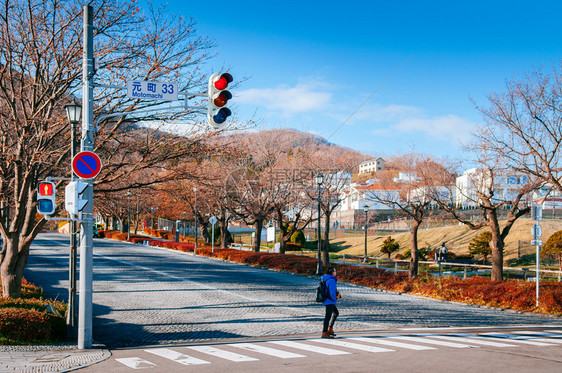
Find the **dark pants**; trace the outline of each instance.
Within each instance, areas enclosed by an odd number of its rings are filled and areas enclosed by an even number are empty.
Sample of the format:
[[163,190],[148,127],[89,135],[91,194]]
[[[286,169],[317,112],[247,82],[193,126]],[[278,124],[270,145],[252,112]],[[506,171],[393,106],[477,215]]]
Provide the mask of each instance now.
[[329,328],[333,328],[333,326],[336,320],[339,315],[339,312],[335,304],[329,304],[331,305],[326,305],[326,311],[323,328],[323,332],[327,332]]

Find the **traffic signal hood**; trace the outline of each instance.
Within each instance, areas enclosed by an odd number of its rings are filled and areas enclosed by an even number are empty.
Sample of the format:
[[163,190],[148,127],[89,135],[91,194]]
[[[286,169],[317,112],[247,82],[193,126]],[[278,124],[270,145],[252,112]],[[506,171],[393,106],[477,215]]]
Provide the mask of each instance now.
[[83,210],[89,200],[79,197],[85,191],[88,186],[88,183],[77,181],[71,181],[65,188],[65,209],[72,215],[76,215]]
[[209,101],[208,106],[208,123],[215,128],[219,129],[223,127],[226,120],[232,113],[230,109],[225,106],[232,97],[232,94],[226,89],[233,80],[232,74],[227,73],[215,73],[209,78],[208,91],[208,97]]
[[45,181],[40,183],[38,187],[37,200],[37,210],[40,214],[47,215],[51,215],[55,212],[56,208],[55,200],[56,194],[56,188],[54,182]]

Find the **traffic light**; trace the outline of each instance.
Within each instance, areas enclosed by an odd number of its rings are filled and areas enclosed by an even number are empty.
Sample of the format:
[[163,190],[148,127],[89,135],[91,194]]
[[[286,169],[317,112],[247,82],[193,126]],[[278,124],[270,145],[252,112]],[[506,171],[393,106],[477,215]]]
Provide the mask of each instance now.
[[88,183],[77,181],[71,181],[65,188],[65,209],[72,215],[76,215],[83,210],[89,200],[81,198],[79,197],[85,190],[88,186]]
[[40,183],[38,188],[37,205],[37,210],[40,214],[47,215],[52,215],[55,211],[56,207],[55,200],[56,190],[54,182],[45,181]]
[[215,73],[209,78],[208,93],[209,102],[208,105],[208,123],[215,128],[219,129],[223,127],[226,120],[232,113],[230,109],[226,107],[227,102],[232,98],[232,94],[226,89],[233,80],[232,74],[226,73]]

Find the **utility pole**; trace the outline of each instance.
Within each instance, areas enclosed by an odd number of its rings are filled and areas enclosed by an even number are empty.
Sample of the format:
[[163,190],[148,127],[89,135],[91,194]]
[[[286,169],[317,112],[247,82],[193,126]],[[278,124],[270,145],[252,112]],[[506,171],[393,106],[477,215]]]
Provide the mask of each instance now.
[[[93,179],[86,179],[88,186],[84,191],[81,198],[88,201],[79,216],[81,226],[79,239],[80,243],[80,280],[79,303],[78,332],[78,349],[90,349],[92,345],[92,327],[93,315],[92,308],[93,250]],[[93,8],[87,4],[83,9],[83,63],[82,86],[83,106],[81,151],[93,151],[94,146],[93,133],[93,77],[94,73],[93,48]]]

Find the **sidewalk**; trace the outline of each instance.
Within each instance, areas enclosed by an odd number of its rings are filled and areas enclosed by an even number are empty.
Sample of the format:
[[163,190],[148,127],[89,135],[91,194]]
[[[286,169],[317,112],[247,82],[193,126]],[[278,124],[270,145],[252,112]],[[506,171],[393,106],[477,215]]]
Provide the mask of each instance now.
[[100,346],[95,346],[91,349],[79,350],[76,345],[40,345],[38,346],[0,346],[0,372],[64,372],[82,368],[103,361],[111,356],[110,351]]

